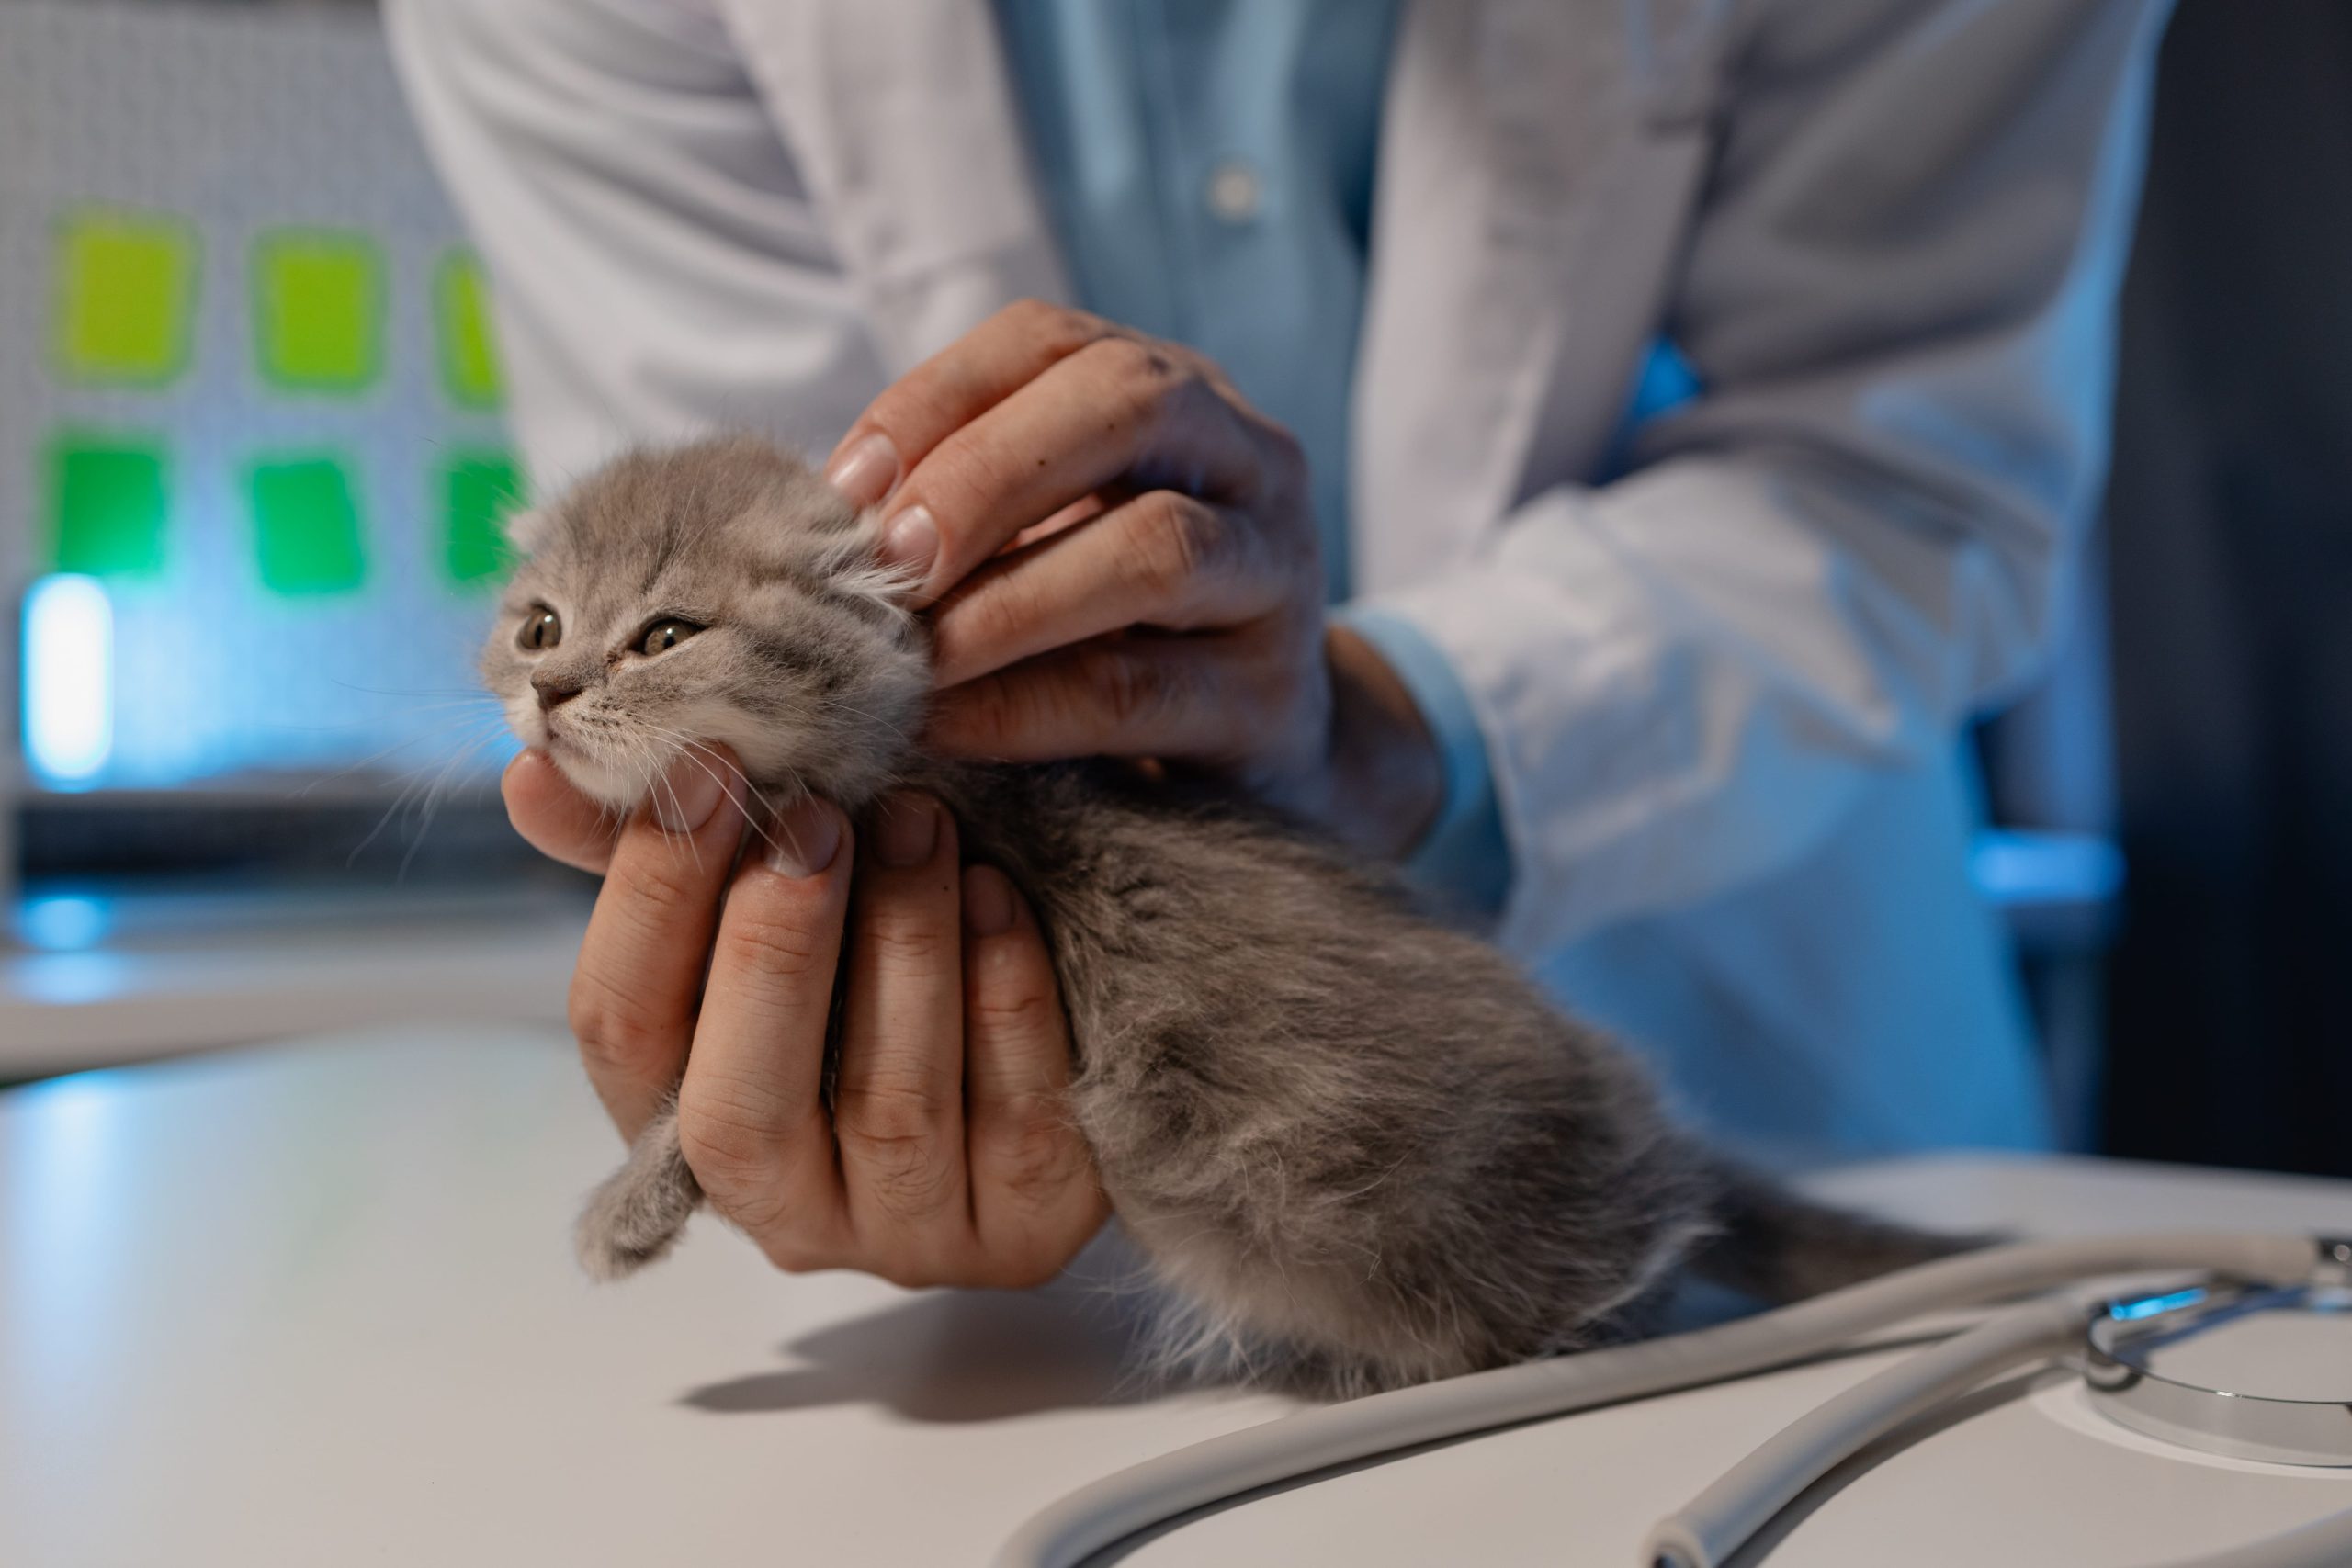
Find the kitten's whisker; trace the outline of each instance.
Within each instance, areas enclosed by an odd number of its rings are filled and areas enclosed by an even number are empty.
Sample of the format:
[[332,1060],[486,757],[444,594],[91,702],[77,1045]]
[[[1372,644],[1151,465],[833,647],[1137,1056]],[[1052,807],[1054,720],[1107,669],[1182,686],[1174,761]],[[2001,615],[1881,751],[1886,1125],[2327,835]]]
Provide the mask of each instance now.
[[[667,791],[671,801],[673,820],[684,822],[685,815],[674,784],[665,772],[657,781],[657,789]],[[663,836],[683,839],[689,848],[690,857],[698,874],[702,870],[698,843],[693,832],[682,829],[673,832],[662,824]]]
[[790,845],[790,853],[795,863],[802,865],[807,864],[807,856],[795,833],[790,828],[778,819],[777,825]]
[[378,688],[330,677],[329,683],[343,689],[370,694],[401,697],[427,697],[466,699],[486,702],[495,702],[499,700],[493,694],[480,687],[416,689]]
[[[467,733],[466,726],[460,722],[448,725],[428,734],[411,738],[406,741],[379,752],[373,757],[306,785],[296,795],[306,795],[322,784],[342,777],[403,746],[429,740],[435,741],[446,739],[453,734],[462,736]],[[429,760],[404,770],[394,775],[395,781],[411,784],[434,763]]]
[[[622,752],[622,765],[633,780],[641,775],[643,781],[629,792],[634,796],[656,803],[665,791],[671,805],[670,819],[684,821],[685,813],[660,748],[644,734],[622,732],[614,743]],[[697,873],[702,869],[698,845],[691,832],[671,829],[656,814],[656,826],[665,838],[681,838],[686,841]],[[668,734],[662,727],[635,720],[636,729],[654,734]]]
[[435,812],[453,773],[466,761],[478,753],[495,738],[486,733],[478,737],[450,758],[424,791],[415,818],[415,827],[396,874],[396,880],[403,882],[430,828]]
[[836,711],[848,713],[879,726],[902,743],[908,742],[909,739],[905,731],[894,723],[879,715],[860,708],[836,698],[820,695],[818,699],[823,705]]
[[289,798],[302,799],[322,785],[334,783],[368,768],[398,751],[424,742],[440,739],[459,728],[464,720],[456,720],[436,729],[403,738],[346,766],[315,779],[291,792]]
[[640,720],[640,727],[650,732],[676,742],[681,754],[691,757],[708,769],[712,761],[723,766],[733,778],[742,783],[748,793],[756,793],[756,786],[743,769],[711,745],[681,730]]
[[371,829],[352,850],[346,859],[346,866],[356,864],[358,858],[401,814],[404,807],[420,786],[420,779],[411,774]]
[[[763,821],[763,815],[772,820],[773,804],[741,769],[705,743],[684,736],[682,732],[646,723],[645,729],[678,740],[678,754],[698,766],[725,790],[727,781],[710,764],[715,761],[726,767],[730,774],[743,784],[745,794],[745,819],[748,827],[773,849],[780,847]],[[755,804],[760,810],[751,809]]]
[[[428,761],[398,775],[401,786],[369,832],[354,848],[345,863],[350,865],[398,818],[421,787],[432,788],[422,776],[432,764]],[[465,761],[496,740],[504,731],[503,722],[482,721],[479,732],[449,757],[434,784],[437,784]],[[461,727],[454,724],[434,735],[412,739],[438,739]]]

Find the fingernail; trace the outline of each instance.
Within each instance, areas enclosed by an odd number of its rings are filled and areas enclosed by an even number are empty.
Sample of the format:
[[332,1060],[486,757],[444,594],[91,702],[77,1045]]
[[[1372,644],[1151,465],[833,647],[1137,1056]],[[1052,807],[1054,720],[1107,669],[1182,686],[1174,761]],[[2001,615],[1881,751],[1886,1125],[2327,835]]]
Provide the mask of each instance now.
[[654,818],[663,829],[675,833],[692,833],[707,824],[725,790],[717,768],[699,759],[688,755],[678,758],[650,796]]
[[976,864],[966,869],[963,886],[964,923],[968,933],[982,938],[998,936],[1012,929],[1015,917],[1012,891],[1007,878],[993,867]]
[[904,569],[920,584],[928,581],[939,548],[939,533],[935,521],[926,506],[918,505],[902,512],[888,525],[879,551],[885,564]]
[[837,812],[817,797],[805,795],[776,818],[770,828],[772,842],[765,861],[772,870],[793,879],[808,879],[824,871],[834,861],[842,839],[842,819]]
[[894,444],[888,435],[877,432],[865,434],[837,456],[825,472],[827,480],[853,504],[862,508],[879,504],[896,485],[899,476],[899,459]]
[[875,852],[884,866],[905,869],[922,865],[930,860],[938,840],[938,810],[927,797],[908,795],[896,796],[886,803],[875,826]]

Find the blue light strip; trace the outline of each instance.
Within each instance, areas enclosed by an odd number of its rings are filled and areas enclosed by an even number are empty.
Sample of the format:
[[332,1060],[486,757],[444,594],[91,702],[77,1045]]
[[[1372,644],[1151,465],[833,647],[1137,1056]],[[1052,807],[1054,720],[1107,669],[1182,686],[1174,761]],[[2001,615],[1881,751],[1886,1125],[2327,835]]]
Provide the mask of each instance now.
[[98,898],[76,895],[51,895],[27,898],[17,910],[15,924],[18,938],[31,948],[49,953],[75,952],[94,946],[105,937],[111,923],[107,905]]
[[2110,1319],[2122,1322],[2139,1321],[2197,1303],[2209,1294],[2206,1289],[2198,1286],[2165,1294],[2113,1303],[2107,1310]]
[[62,789],[86,789],[105,769],[113,750],[114,629],[112,609],[103,586],[93,577],[62,573],[36,581],[28,592],[23,619],[22,671],[27,761],[35,777],[48,787]]
[[1980,831],[1971,848],[1971,877],[1980,896],[1997,907],[2106,905],[2120,897],[2126,880],[2125,860],[2118,847],[2109,840],[2091,834],[2007,829]]

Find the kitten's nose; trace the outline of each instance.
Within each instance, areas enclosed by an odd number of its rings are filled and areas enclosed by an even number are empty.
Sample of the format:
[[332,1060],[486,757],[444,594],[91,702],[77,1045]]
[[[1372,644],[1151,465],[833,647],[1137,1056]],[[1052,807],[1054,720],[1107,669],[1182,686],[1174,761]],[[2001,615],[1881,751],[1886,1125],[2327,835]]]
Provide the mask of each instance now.
[[544,712],[548,712],[579,694],[584,688],[583,684],[550,671],[541,670],[532,676],[531,682],[537,694],[539,707]]

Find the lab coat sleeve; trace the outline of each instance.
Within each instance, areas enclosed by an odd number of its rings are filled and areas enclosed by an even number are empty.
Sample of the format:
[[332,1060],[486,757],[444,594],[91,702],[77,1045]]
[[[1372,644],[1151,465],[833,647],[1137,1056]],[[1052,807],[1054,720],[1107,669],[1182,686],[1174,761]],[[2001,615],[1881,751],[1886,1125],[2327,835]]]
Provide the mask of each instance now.
[[1498,803],[1487,744],[1474,705],[1448,658],[1409,619],[1362,604],[1342,608],[1338,618],[1365,638],[1391,667],[1426,722],[1441,760],[1442,795],[1435,818],[1400,868],[1407,880],[1441,907],[1474,919],[1490,916],[1500,905],[1510,885],[1510,853]]
[[695,0],[386,0],[386,19],[398,69],[431,154],[486,258],[524,461],[541,493],[581,475],[630,443],[687,436],[718,425],[757,429],[822,452],[886,382],[870,334],[809,197],[715,11]]
[[1622,481],[1541,491],[1502,522],[1467,569],[1374,602],[1415,624],[1451,661],[1479,716],[1513,862],[1498,936],[1516,952],[1539,953],[1607,923],[1706,901],[1795,863],[1831,833],[1875,775],[1942,760],[1965,719],[2019,687],[2046,650],[2104,474],[2113,310],[2136,204],[2153,55],[2166,7],[2156,0],[2032,0],[2031,4],[1806,0],[1777,6],[1738,50],[1711,177],[1699,201],[1667,326],[1702,378],[1702,396],[1644,431]]

